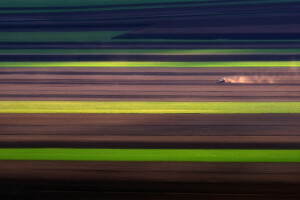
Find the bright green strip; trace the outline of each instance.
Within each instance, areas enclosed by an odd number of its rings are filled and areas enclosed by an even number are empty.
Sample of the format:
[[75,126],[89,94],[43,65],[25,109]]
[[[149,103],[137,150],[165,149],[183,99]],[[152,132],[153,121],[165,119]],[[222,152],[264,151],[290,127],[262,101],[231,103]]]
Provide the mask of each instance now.
[[160,113],[162,114],[167,113],[300,113],[300,102],[101,102],[79,101],[0,101],[0,113]]
[[0,32],[0,42],[101,42],[110,41],[112,37],[114,37],[125,33],[127,32],[121,31],[86,31],[88,32],[81,31],[83,32]]
[[300,54],[300,49],[0,49],[0,54],[163,54],[170,55],[174,54],[183,55],[199,55],[204,54],[202,55],[211,54],[237,54],[235,55],[244,54]]
[[138,62],[116,61],[85,61],[81,62],[80,60],[76,62],[0,62],[0,67],[300,67],[300,61],[225,61],[209,62],[211,61],[205,62],[145,62]]
[[208,150],[204,149],[198,150],[174,149],[120,149],[74,149],[52,148],[36,148],[32,149],[30,148],[10,149],[4,148],[6,149],[0,149],[0,160],[55,160],[78,161],[187,161],[210,162],[300,162],[300,150],[232,150],[228,149],[216,150]]

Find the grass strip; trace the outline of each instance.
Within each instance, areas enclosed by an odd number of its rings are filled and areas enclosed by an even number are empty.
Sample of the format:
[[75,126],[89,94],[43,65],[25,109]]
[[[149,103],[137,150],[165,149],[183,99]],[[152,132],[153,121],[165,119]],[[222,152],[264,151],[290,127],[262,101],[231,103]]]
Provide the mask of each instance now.
[[0,149],[0,160],[53,160],[76,161],[187,161],[210,162],[300,162],[300,150],[232,150],[228,149],[208,150],[204,149],[198,150],[176,149],[101,149],[77,149],[55,148],[22,148],[18,149],[12,148]]
[[[169,3],[172,5],[174,3],[183,3],[187,0],[125,0],[127,1],[121,0],[100,0],[102,1],[96,0],[40,0],[36,1],[26,0],[0,0],[0,7],[7,8],[13,8],[13,7],[17,8],[21,7],[26,8],[40,7],[45,8],[50,7],[69,7],[92,6],[103,6],[112,5],[119,6],[117,5],[143,4],[147,4],[164,3],[162,4]],[[214,4],[219,5],[219,4],[223,5],[223,3],[231,5],[231,4],[235,4],[252,3],[253,1],[228,2],[227,1],[221,2],[218,0],[188,0],[188,2],[213,2],[211,3],[217,2]],[[299,2],[299,0],[263,0],[265,1],[259,0],[261,1],[254,1],[256,3],[268,3],[295,2]]]
[[222,44],[223,43],[238,43],[242,42],[253,43],[262,42],[266,43],[267,42],[274,43],[289,42],[300,42],[300,40],[298,39],[267,39],[249,39],[245,40],[239,39],[205,39],[207,40],[199,39],[158,39],[145,38],[141,39],[114,39],[110,42],[150,42],[154,43],[167,42],[183,42],[187,43],[204,42],[206,43],[215,42]]
[[[170,3],[185,2],[186,0],[125,0],[127,1],[121,0],[100,0],[102,1],[96,0],[40,0],[36,1],[26,0],[12,0],[8,1],[4,0],[0,0],[0,7],[14,7],[18,8],[19,7],[67,7],[69,6],[73,7],[78,6],[76,7],[85,6],[95,6],[114,5],[118,5],[137,4],[166,3]],[[190,2],[213,2],[218,0],[188,0]],[[284,0],[286,1],[293,2],[298,0]],[[284,1],[282,0],[274,0],[277,1]]]
[[66,61],[60,62],[52,62],[0,62],[0,67],[300,67],[300,61],[220,61],[214,62],[210,61],[204,62],[151,62],[145,61],[139,62],[117,61],[82,61],[70,62]]
[[153,39],[149,38],[139,39],[120,39],[114,38],[129,32],[127,31],[79,31],[75,32],[71,31],[57,32],[9,32],[3,31],[5,32],[0,32],[0,42],[76,42],[74,43],[83,42],[217,42],[221,43],[228,42],[299,42],[300,40],[296,39],[292,39],[270,40],[259,40],[255,39],[249,40],[239,40],[231,39],[233,40],[223,39],[202,40],[200,39]]
[[203,55],[224,54],[232,54],[236,55],[251,54],[300,54],[300,49],[0,49],[0,54],[156,54],[161,55],[159,54],[170,55]]
[[0,42],[103,42],[110,41],[113,37],[126,33],[126,31],[82,31],[78,32],[0,32]]
[[79,101],[0,101],[0,113],[150,113],[159,113],[163,114],[172,113],[205,113],[209,114],[220,113],[293,113],[300,113],[300,102],[101,102]]
[[[189,0],[189,4],[182,4],[185,0],[152,0],[154,1],[145,0],[139,1],[135,0],[123,1],[98,1],[94,2],[84,1],[89,4],[79,4],[83,2],[77,2],[76,6],[69,4],[55,4],[46,4],[43,6],[40,4],[23,4],[22,9],[0,10],[0,13],[44,13],[67,12],[71,12],[78,11],[76,12],[87,11],[94,11],[117,10],[142,9],[165,8],[183,7],[202,6],[224,6],[229,5],[262,4],[287,3],[297,2],[300,0],[275,0],[271,1],[267,0],[251,1],[232,1],[227,2],[225,1],[221,2],[216,0]],[[14,6],[7,4],[0,7],[15,8],[19,8],[22,4],[18,4],[13,4]],[[104,7],[96,7],[98,6],[106,6]],[[1,0],[0,1],[0,5],[2,5]],[[175,4],[179,2],[181,4]]]
[[299,42],[300,40],[295,39],[269,40],[259,40],[255,39],[249,40],[242,40],[214,39],[210,40],[192,39],[153,39],[149,38],[139,39],[116,39],[114,38],[123,34],[128,33],[128,31],[79,31],[75,32],[71,31],[59,32],[7,32],[3,31],[5,32],[0,32],[0,42],[76,42],[74,43],[83,42],[217,42],[221,43],[232,42],[277,42]]

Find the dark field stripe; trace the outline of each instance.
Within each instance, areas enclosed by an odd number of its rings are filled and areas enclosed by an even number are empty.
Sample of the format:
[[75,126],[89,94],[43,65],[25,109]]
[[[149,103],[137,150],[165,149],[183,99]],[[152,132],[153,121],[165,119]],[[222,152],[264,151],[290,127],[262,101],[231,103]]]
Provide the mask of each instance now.
[[[205,199],[214,197],[213,200],[221,199],[247,200],[252,200],[270,195],[268,199],[297,199],[295,194],[299,194],[299,164],[295,163],[208,163],[186,162],[78,162],[70,161],[66,162],[62,161],[1,161],[0,166],[1,188],[10,191],[12,190],[11,185],[15,185],[13,189],[23,189],[22,195],[29,195],[24,191],[32,189],[43,191],[42,196],[48,193],[45,191],[65,191],[70,193],[75,191],[82,192],[105,192],[104,194],[109,195],[114,193],[106,193],[107,190],[116,192],[120,190],[122,198],[130,196],[139,188],[139,192],[148,192],[147,195],[141,193],[137,199],[164,199],[165,195],[170,195],[169,199],[173,199],[182,192],[180,199],[199,199],[193,195],[204,195]],[[69,199],[77,199],[76,195]],[[118,195],[115,199],[121,199]],[[81,196],[84,200],[86,196]]]
[[[90,82],[68,82],[70,83],[55,81],[57,82],[37,82],[23,81],[25,82],[20,81],[16,81],[14,82],[10,82],[0,83],[2,85],[30,85],[37,85],[41,86],[54,85],[62,86],[63,85],[70,85],[68,86],[75,85],[88,85],[93,86],[91,85],[98,86],[111,86],[115,85],[132,86],[180,86],[178,85],[185,86],[214,86],[217,84],[213,83],[200,82],[192,81],[186,81],[163,82],[153,82],[155,81],[149,82],[104,82],[100,83]],[[256,84],[233,84],[236,86],[254,86],[268,86],[271,84],[265,83],[258,83]],[[278,86],[300,86],[300,83],[281,83],[279,84],[273,84],[271,85],[275,87]],[[280,96],[273,96],[276,97],[282,97]],[[234,97],[238,97],[236,96],[231,96]]]
[[[112,136],[110,139],[100,137],[76,136],[72,136],[72,139],[68,139],[70,136],[62,136],[57,135],[53,137],[49,136],[44,136],[30,135],[23,137],[17,135],[11,136],[1,136],[0,148],[94,148],[125,149],[292,149],[300,149],[300,137],[291,137],[287,138],[283,136],[277,137],[274,142],[273,136],[257,137],[247,137],[243,136],[239,138],[231,136],[216,137],[212,136],[205,136],[198,138],[198,139],[192,136],[182,137],[168,137],[168,139],[161,137],[157,137],[153,139],[154,141],[149,140],[147,137],[141,138],[137,136],[133,136],[135,139],[129,136],[121,137],[115,140]],[[227,137],[231,137],[231,142],[227,141]]]
[[[247,14],[231,15],[195,16],[190,16],[170,17],[165,19],[161,18],[149,18],[141,20],[135,19],[136,20],[130,19],[125,20],[117,19],[111,21],[93,20],[92,19],[86,20],[80,19],[82,20],[71,19],[67,21],[65,20],[51,21],[42,21],[38,20],[32,21],[17,21],[13,20],[9,21],[1,21],[0,26],[3,30],[8,29],[19,29],[19,31],[29,31],[33,28],[39,28],[39,31],[51,31],[51,28],[67,28],[67,27],[72,28],[93,28],[106,29],[110,30],[111,28],[126,27],[130,30],[138,31],[137,30],[147,33],[147,29],[152,28],[192,28],[196,27],[200,28],[211,27],[224,27],[232,28],[240,26],[257,26],[256,29],[260,31],[266,29],[266,27],[260,27],[266,25],[285,25],[298,24],[299,13],[278,13],[258,14]],[[144,26],[146,30],[140,29],[133,29],[131,28]],[[285,29],[280,31],[289,32]],[[295,28],[292,32],[296,32]],[[78,12],[73,15],[78,15]],[[201,8],[198,12],[201,12]],[[221,31],[216,33],[222,33]]]
[[[297,4],[272,4],[270,7],[270,4],[248,5],[232,5],[215,7],[217,6],[206,7],[200,6],[172,8],[160,8],[127,10],[119,11],[120,10],[110,11],[94,11],[84,12],[50,13],[40,13],[37,15],[36,13],[22,14],[18,13],[6,14],[1,14],[0,17],[2,22],[32,22],[39,20],[40,21],[61,21],[62,19],[66,21],[101,20],[112,20],[109,22],[117,22],[124,21],[122,22],[136,21],[151,22],[151,24],[164,21],[166,23],[171,21],[176,22],[183,22],[180,20],[193,20],[216,17],[221,18],[234,16],[239,18],[242,14],[265,17],[270,14],[282,16],[288,15],[293,16],[297,15],[299,8],[299,3]],[[264,21],[256,21],[256,24],[264,23],[267,21],[263,20]],[[264,13],[257,11],[259,10],[264,10]],[[274,23],[274,19],[268,21],[272,21]],[[246,23],[244,19],[242,23]],[[280,22],[276,21],[277,25]],[[283,8],[285,12],[282,12]]]
[[[78,79],[80,76],[89,75],[95,75],[93,76],[100,75],[107,76],[111,75],[120,76],[118,75],[125,76],[136,76],[140,75],[145,76],[236,76],[241,75],[241,73],[241,72],[222,72],[224,71],[216,72],[103,72],[95,71],[91,72],[85,71],[77,72],[79,71],[28,71],[21,69],[23,70],[4,70],[0,71],[0,75],[78,75]],[[270,76],[299,76],[300,72],[294,71],[296,72],[279,72],[273,71],[275,72],[242,72],[243,76],[257,76],[261,75]]]
[[[263,16],[259,15],[229,16],[190,17],[186,19],[184,17],[162,20],[155,19],[139,20],[114,20],[108,23],[101,20],[85,20],[53,21],[35,21],[1,22],[0,27],[2,31],[18,31],[22,32],[39,31],[47,31],[51,32],[56,31],[79,31],[83,29],[87,31],[104,30],[127,30],[140,32],[147,33],[148,28],[157,28],[160,34],[159,28],[165,29],[166,27],[174,29],[199,28],[223,27],[222,29],[232,30],[234,28],[241,26],[249,26],[254,28],[259,31],[265,30],[268,28],[262,26],[271,26],[273,25],[278,26],[283,25],[284,27],[289,25],[298,24],[299,13],[271,14]],[[298,29],[288,29],[284,28],[279,31],[288,33],[290,32],[294,32]],[[222,33],[222,31],[218,31],[215,33]],[[266,31],[269,33],[273,33],[273,31]],[[194,31],[189,33],[195,33]]]
[[197,149],[201,148],[208,149],[300,149],[300,139],[299,114],[190,114],[166,114],[162,115],[156,114],[58,114],[0,114],[0,148],[7,148],[107,148],[158,149]]
[[260,82],[254,83],[246,83],[224,84],[217,84],[218,79],[214,80],[121,80],[123,79],[115,80],[95,80],[81,79],[83,80],[77,79],[68,79],[64,80],[60,79],[37,79],[33,80],[25,79],[27,80],[17,79],[9,79],[5,80],[5,79],[0,80],[0,84],[5,85],[9,84],[10,85],[93,85],[97,86],[104,85],[125,85],[123,86],[132,85],[140,86],[145,85],[154,86],[159,85],[163,86],[170,85],[176,85],[189,86],[187,85],[196,86],[194,85],[203,86],[214,86],[218,87],[229,86],[233,87],[236,86],[270,86],[274,87],[279,86],[296,86],[300,85],[300,83],[298,79],[292,81],[287,79],[281,82],[275,83],[258,83]]
[[185,34],[171,34],[173,33],[165,34],[139,34],[130,33],[120,36],[114,37],[114,39],[173,39],[194,40],[215,40],[219,39],[226,40],[283,40],[285,39],[296,40],[300,39],[300,37],[298,33],[282,33],[278,34],[274,33],[233,33],[227,34],[221,33],[199,34],[193,34],[189,33]]
[[[86,7],[78,6],[80,7],[58,8],[50,8],[52,7],[45,8],[45,13],[43,12],[39,13],[39,15],[53,15],[57,14],[62,15],[66,15],[75,14],[77,10],[84,9],[87,9],[82,11],[93,14],[97,12],[97,10],[92,10],[98,8],[101,15],[104,11],[105,14],[122,14],[125,12],[129,13],[129,16],[134,13],[138,13],[141,9],[145,14],[149,11],[152,13],[158,12],[162,10],[175,11],[180,9],[184,11],[189,10],[193,11],[196,9],[200,10],[202,8],[203,12],[197,14],[202,14],[212,10],[219,11],[223,8],[222,12],[233,12],[233,14],[239,14],[249,10],[256,11],[255,8],[264,8],[263,13],[267,13],[271,11],[275,11],[282,12],[279,8],[284,8],[285,12],[292,10],[297,10],[299,7],[299,2],[281,2],[271,3],[267,0],[263,1],[252,1],[254,0],[246,2],[245,1],[229,2],[224,2],[214,3],[216,2],[208,3],[207,2],[183,3],[179,4],[175,2],[163,4],[161,3],[156,4],[150,3],[152,4],[128,5],[120,5],[100,6]],[[1,15],[14,15],[12,14],[21,15],[34,16],[35,12],[13,13],[13,11],[10,13],[5,13]],[[46,14],[47,10],[51,11],[52,10],[58,11],[59,13],[47,13]],[[43,9],[36,8],[31,10],[35,11],[39,10],[42,11]],[[240,8],[240,12],[236,12],[236,8]],[[102,12],[100,8],[104,8]],[[70,12],[63,12],[68,11],[71,8]],[[71,9],[76,9],[75,12]],[[125,10],[127,6],[128,10]],[[209,13],[215,13],[214,11]],[[112,8],[110,9],[105,9],[106,8]],[[58,10],[62,10],[61,12]],[[78,13],[80,14],[83,12]]]
[[[165,68],[59,68],[2,68],[0,72],[0,99],[8,101],[13,100],[74,100],[107,101],[183,101],[191,102],[200,101],[286,101],[299,101],[299,72],[294,68],[204,68],[177,68],[175,69]],[[255,82],[241,84],[237,83],[233,84],[217,84],[216,81],[223,77],[240,77],[241,75]],[[274,83],[261,82],[264,78]]]
[[[88,142],[94,138],[103,138],[102,144],[106,142],[115,138],[123,138],[123,146],[130,138],[134,137],[133,141],[139,140],[139,138],[144,137],[140,142],[150,140],[154,138],[156,143],[160,143],[166,139],[179,138],[179,142],[186,143],[185,140],[193,140],[193,138],[223,138],[223,144],[233,143],[238,146],[237,138],[243,139],[241,141],[251,143],[256,137],[257,145],[261,145],[262,140],[257,142],[260,138],[267,143],[276,143],[268,138],[281,138],[281,142],[277,140],[277,145],[289,143],[298,145],[300,136],[299,125],[281,125],[284,123],[277,123],[280,125],[257,125],[253,124],[247,125],[238,125],[232,124],[226,125],[222,124],[208,125],[207,124],[201,125],[174,125],[170,124],[166,125],[159,125],[155,124],[145,125],[136,124],[120,125],[109,125],[85,124],[81,123],[79,118],[77,124],[72,123],[76,115],[71,116],[66,114],[59,114],[70,119],[64,119],[56,115],[49,116],[55,119],[44,120],[47,114],[42,115],[43,123],[39,122],[28,124],[19,124],[26,121],[21,119],[22,114],[18,114],[18,121],[14,124],[1,124],[1,128],[2,132],[0,137],[6,145],[20,143],[27,139],[28,142],[36,142],[36,139],[40,139],[40,142],[58,140],[65,137],[64,141],[69,142],[72,140],[88,146]],[[29,114],[22,116],[31,119],[36,118],[37,115]],[[10,120],[12,116],[17,116],[12,114],[0,114],[2,119],[4,115]],[[98,115],[91,119],[95,120],[106,115]],[[145,118],[144,114],[136,116]],[[86,116],[89,114],[82,114],[77,116]],[[59,125],[50,124],[55,121]],[[132,116],[124,115],[123,118]],[[123,124],[127,121],[120,120]],[[68,120],[71,121],[72,125],[69,124]],[[235,143],[231,138],[235,138]],[[169,145],[166,141],[165,145]],[[245,140],[250,139],[249,142]]]
[[213,42],[210,41],[204,42],[146,42],[140,41],[142,42],[113,42],[91,43],[57,43],[40,43],[24,42],[0,43],[0,48],[3,49],[58,49],[100,49],[98,48],[106,49],[104,48],[113,49],[137,49],[142,47],[144,49],[160,49],[158,48],[167,49],[199,49],[203,48],[208,49],[222,49],[226,48],[239,49],[246,49],[253,48],[262,49],[285,48],[287,49],[300,48],[300,42],[274,42],[276,41],[268,42],[254,42],[256,41],[250,42],[227,42],[229,41]]
[[[190,5],[192,6],[204,4],[205,5],[210,4],[210,3],[218,5],[218,3],[223,4],[225,1],[226,5],[228,3],[239,3],[242,1],[238,0],[232,0],[228,1],[220,0],[210,0],[208,1],[198,1],[169,2],[163,2],[157,3],[153,2],[145,3],[135,3],[125,4],[125,3],[109,5],[105,5],[81,6],[71,6],[73,5],[67,6],[54,6],[36,7],[38,6],[32,7],[28,6],[22,7],[18,6],[10,7],[4,7],[0,8],[0,10],[49,10],[53,9],[57,10],[62,9],[81,9],[86,8],[84,9],[91,8],[105,8],[124,7],[145,6],[158,6],[179,5],[185,5],[183,6]],[[282,4],[281,3],[283,2],[266,2],[266,1],[262,3]],[[288,1],[284,3],[293,3],[296,1]],[[255,3],[259,3],[261,2],[257,1]],[[250,1],[249,1],[247,2],[252,3],[254,3]]]
[[[143,1],[143,3],[138,3],[138,1],[131,1],[133,2],[127,4],[123,2],[115,3],[110,4],[106,2],[102,3],[99,4],[99,2],[94,5],[81,5],[81,1],[79,6],[75,6],[69,2],[69,6],[48,6],[46,3],[45,6],[35,6],[31,7],[30,5],[22,6],[18,5],[12,6],[7,6],[11,4],[4,5],[6,6],[1,9],[9,9],[7,10],[14,9],[19,10],[26,9],[66,9],[87,8],[96,8],[117,7],[138,6],[164,5],[191,5],[198,4],[217,3],[221,3],[225,1],[223,0],[216,0],[196,1],[185,1],[181,0],[183,1],[162,1],[157,3],[155,2],[147,1],[149,2]],[[228,2],[240,2],[237,0],[231,0]],[[289,0],[291,1],[287,1],[287,3],[292,3],[295,1],[293,0]],[[271,2],[274,3],[278,3],[278,2]],[[279,1],[280,4],[281,2]]]
[[[282,138],[282,141],[300,136],[299,122],[300,118],[300,114],[175,114],[101,114],[0,114],[0,121],[1,129],[0,136],[4,139],[7,137],[26,138],[30,140],[34,137],[47,137],[56,139],[55,136],[62,137],[66,136],[66,138],[72,140],[72,136],[79,139],[84,136],[95,137],[99,136],[110,139],[120,136],[124,137],[132,135],[134,139],[152,136],[160,137],[171,140],[173,136],[190,137],[196,136],[199,138],[203,137],[218,136],[224,139],[223,142],[232,143],[231,137],[243,138],[242,136],[257,138],[261,137],[266,143],[268,137],[277,136]],[[184,143],[184,140],[179,141]]]
[[[205,4],[213,2],[214,3],[221,3],[225,1],[221,0],[212,0],[208,1],[205,1],[201,2],[200,0],[199,2],[193,1],[175,2],[159,3],[155,3],[151,2],[147,3],[135,3],[125,4],[125,3],[110,5],[103,5],[83,6],[65,6],[53,7],[55,6],[48,7],[50,6],[44,7],[32,7],[28,6],[24,7],[4,7],[0,8],[0,10],[55,10],[74,9],[80,9],[99,8],[113,8],[132,7],[138,6],[136,7],[143,6],[166,6],[170,5],[172,6],[179,5],[177,6],[184,5],[184,6],[191,5],[191,6]],[[239,0],[230,0],[230,2],[239,2]],[[290,3],[292,2],[287,2]]]
[[225,200],[254,200],[258,199],[269,200],[278,200],[285,199],[296,200],[300,196],[299,191],[299,164],[295,163],[214,163],[184,162],[95,162],[53,161],[0,161],[0,184],[2,197],[6,199],[11,199],[16,198],[20,199],[36,197],[40,199],[108,199],[117,200],[122,199],[143,200],[170,200],[177,199],[192,200],[196,199]]
[[126,55],[122,54],[110,55],[82,55],[78,54],[66,55],[53,54],[45,55],[40,54],[34,55],[15,55],[7,54],[5,55],[0,55],[0,61],[45,61],[182,61],[180,62],[189,61],[251,61],[281,61],[300,60],[300,55],[295,54],[287,55],[133,55]]
[[255,101],[268,101],[266,102],[276,101],[280,102],[282,101],[289,102],[287,101],[293,102],[300,101],[300,96],[290,95],[285,94],[285,96],[281,95],[275,95],[269,94],[265,92],[265,96],[261,96],[243,95],[245,96],[237,95],[230,95],[222,96],[217,94],[215,95],[207,95],[203,96],[197,95],[145,95],[141,94],[131,95],[92,95],[94,94],[86,95],[73,95],[51,94],[39,94],[35,95],[29,94],[0,94],[0,99],[3,100],[70,100],[74,101],[78,100],[91,101],[134,101],[138,100],[143,101],[183,101],[187,102],[206,101],[219,101],[217,102],[226,101],[232,101],[237,99],[242,102]]

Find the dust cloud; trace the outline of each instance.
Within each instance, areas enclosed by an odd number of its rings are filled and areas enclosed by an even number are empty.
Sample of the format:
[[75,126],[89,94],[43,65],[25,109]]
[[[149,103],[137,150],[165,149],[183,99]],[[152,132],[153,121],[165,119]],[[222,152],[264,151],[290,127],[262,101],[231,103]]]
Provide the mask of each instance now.
[[265,83],[272,84],[277,82],[275,81],[279,82],[278,77],[270,76],[235,76],[231,77],[227,77],[226,80],[227,83],[245,83],[243,84],[252,83]]
[[290,67],[292,68],[288,68],[286,71],[282,71],[280,72],[275,74],[271,74],[267,72],[264,74],[252,75],[244,76],[246,75],[234,76],[226,77],[225,80],[226,83],[231,83],[250,84],[256,84],[254,83],[260,84],[258,83],[265,84],[272,84],[281,83],[285,84],[294,83],[300,83],[300,72],[298,71],[298,67]]

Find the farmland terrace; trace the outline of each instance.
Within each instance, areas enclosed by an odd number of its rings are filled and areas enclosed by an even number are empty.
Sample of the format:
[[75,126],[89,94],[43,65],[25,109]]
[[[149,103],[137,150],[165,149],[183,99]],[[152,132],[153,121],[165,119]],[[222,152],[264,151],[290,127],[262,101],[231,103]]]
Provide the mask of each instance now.
[[[222,199],[250,200],[255,199],[300,199],[300,67],[300,0],[254,0],[250,1],[230,0],[101,0],[48,0],[30,1],[11,0],[0,2],[0,194],[3,199]],[[224,82],[216,83],[224,77]]]

